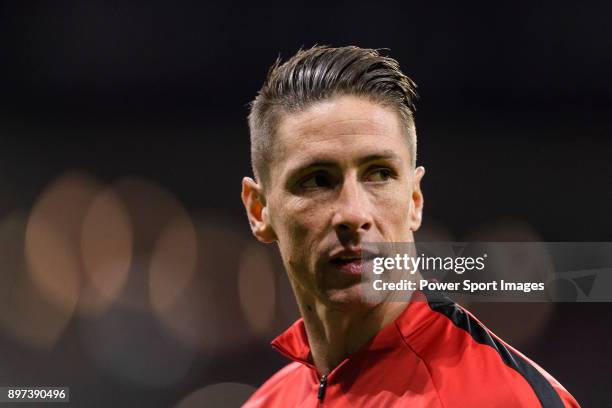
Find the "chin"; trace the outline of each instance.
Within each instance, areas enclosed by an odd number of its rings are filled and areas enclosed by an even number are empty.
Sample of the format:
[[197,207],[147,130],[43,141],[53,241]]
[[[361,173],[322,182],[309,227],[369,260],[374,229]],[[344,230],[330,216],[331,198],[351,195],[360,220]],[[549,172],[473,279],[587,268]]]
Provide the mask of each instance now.
[[341,309],[368,308],[375,306],[377,303],[368,302],[362,295],[361,289],[360,285],[354,285],[348,288],[338,289],[328,289],[323,291],[324,297],[323,303],[329,307]]

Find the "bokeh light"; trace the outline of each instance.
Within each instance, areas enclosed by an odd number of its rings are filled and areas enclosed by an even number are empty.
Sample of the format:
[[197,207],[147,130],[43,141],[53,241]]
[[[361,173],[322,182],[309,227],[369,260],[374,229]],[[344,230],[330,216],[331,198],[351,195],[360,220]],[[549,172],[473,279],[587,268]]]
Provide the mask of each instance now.
[[94,197],[84,218],[82,225],[80,248],[85,271],[88,279],[82,290],[79,308],[86,313],[99,313],[106,309],[118,296],[125,284],[132,259],[132,247],[133,243],[131,222],[127,211],[120,198],[112,188],[105,188]]
[[171,220],[160,234],[152,252],[149,271],[150,299],[154,308],[162,310],[171,306],[182,293],[190,282],[197,262],[197,251],[196,234],[192,223],[187,214],[181,214]]
[[195,274],[198,258],[198,246],[195,228],[188,215],[184,214],[173,219],[161,233],[155,246],[149,268],[150,276],[149,284],[152,310],[159,318],[163,328],[178,339],[183,346],[198,350],[205,353],[212,354],[216,344],[218,335],[215,323],[218,310],[213,299],[213,289],[207,282],[207,277],[199,273]]
[[73,310],[79,299],[82,275],[82,265],[80,253],[80,240],[82,220],[93,198],[100,186],[96,180],[82,173],[69,172],[59,178],[48,186],[39,197],[32,210],[27,225],[25,240],[25,251],[28,268],[34,283],[50,301],[67,310]]
[[240,257],[247,241],[246,229],[233,219],[222,213],[214,213],[201,213],[194,216],[198,240],[198,273],[205,278],[205,285],[209,285],[212,290],[212,298],[218,311],[215,324],[219,337],[217,352],[230,351],[235,350],[250,343],[252,336],[243,316],[238,290],[238,274]]
[[[172,220],[189,218],[186,211],[176,197],[157,183],[140,177],[131,176],[120,179],[113,186],[114,190],[122,201],[129,215],[132,229],[132,262],[124,289],[118,297],[118,301],[125,306],[138,310],[150,310],[150,268],[152,257],[160,236]],[[167,263],[163,270],[167,271],[172,266]],[[167,252],[167,248],[162,248],[162,258]],[[159,256],[156,260],[158,266],[160,261]]]
[[245,241],[244,235],[232,220],[221,213],[209,213],[192,214],[191,218],[196,232],[197,256],[196,271],[179,296],[173,296],[174,301],[164,303],[164,308],[158,305],[153,308],[165,327],[187,345],[199,348],[202,352],[210,354],[234,350],[249,343],[252,336],[243,315],[238,292],[238,268]]
[[0,272],[0,326],[3,332],[24,346],[30,347],[41,350],[48,350],[53,348],[67,327],[75,310],[76,298],[71,302],[66,301],[62,303],[62,307],[49,301],[41,292],[39,286],[35,285],[27,271],[24,253],[24,245],[27,220],[27,214],[23,212],[14,212],[5,217],[0,223],[0,264],[2,268]]

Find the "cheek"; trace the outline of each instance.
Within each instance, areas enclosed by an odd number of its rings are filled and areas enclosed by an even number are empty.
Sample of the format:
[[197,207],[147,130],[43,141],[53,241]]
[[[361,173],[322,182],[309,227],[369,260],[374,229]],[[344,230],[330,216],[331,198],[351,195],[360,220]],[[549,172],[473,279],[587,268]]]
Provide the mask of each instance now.
[[302,285],[311,286],[312,284],[310,276],[314,268],[315,258],[318,253],[318,247],[323,238],[325,230],[323,220],[324,216],[312,206],[294,206],[287,203],[282,212],[275,220],[281,231],[277,234],[279,247],[283,261],[288,273],[292,275],[294,279],[301,283]]
[[318,235],[322,229],[326,215],[325,210],[318,206],[296,200],[288,199],[278,212],[276,217],[273,218],[273,224],[281,245],[285,247],[288,252],[309,252],[316,241]]
[[378,216],[381,232],[385,237],[399,242],[409,237],[410,227],[410,215],[411,201],[407,198],[410,192],[403,192],[395,194],[391,194],[378,201],[375,206]]

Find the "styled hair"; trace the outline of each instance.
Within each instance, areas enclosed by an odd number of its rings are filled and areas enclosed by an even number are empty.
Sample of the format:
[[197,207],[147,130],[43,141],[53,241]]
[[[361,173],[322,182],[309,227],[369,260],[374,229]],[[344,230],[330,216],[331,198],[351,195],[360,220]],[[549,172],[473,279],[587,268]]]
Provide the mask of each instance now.
[[256,98],[250,105],[248,120],[250,132],[252,165],[255,178],[260,182],[268,179],[272,148],[277,125],[282,114],[301,112],[313,104],[340,95],[351,95],[365,97],[372,101],[395,109],[399,115],[408,141],[413,167],[416,161],[416,132],[413,115],[417,96],[415,83],[401,71],[398,62],[394,59],[381,55],[378,50],[350,46],[334,48],[326,46],[316,46],[299,52],[282,64],[280,56],[269,70],[265,81]]

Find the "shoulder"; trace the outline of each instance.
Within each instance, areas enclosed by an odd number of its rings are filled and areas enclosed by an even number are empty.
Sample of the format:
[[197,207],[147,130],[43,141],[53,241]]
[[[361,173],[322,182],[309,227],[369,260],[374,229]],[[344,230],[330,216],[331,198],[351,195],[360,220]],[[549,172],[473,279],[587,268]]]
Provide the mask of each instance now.
[[243,407],[252,408],[256,407],[285,406],[287,395],[291,393],[295,394],[295,388],[299,386],[303,381],[303,377],[308,374],[309,369],[297,362],[293,362],[282,368],[266,381],[248,400]]
[[428,298],[420,307],[420,313],[425,316],[426,328],[408,333],[405,339],[427,366],[433,381],[443,400],[465,399],[466,403],[473,406],[474,400],[495,405],[495,401],[505,401],[516,406],[571,407],[579,407],[578,403],[560,383],[535,363],[499,338],[467,310],[448,298],[439,296]]

